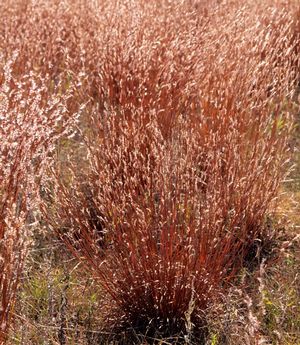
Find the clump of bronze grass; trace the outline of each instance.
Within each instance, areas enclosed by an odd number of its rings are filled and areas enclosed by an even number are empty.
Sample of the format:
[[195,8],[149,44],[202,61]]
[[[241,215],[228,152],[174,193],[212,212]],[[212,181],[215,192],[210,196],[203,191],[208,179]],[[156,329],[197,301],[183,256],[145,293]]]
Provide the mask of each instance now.
[[18,284],[20,279],[30,237],[29,233],[31,225],[34,221],[37,210],[35,199],[36,193],[36,182],[41,173],[49,152],[53,151],[54,143],[67,129],[69,122],[67,118],[67,105],[71,95],[70,91],[62,96],[54,93],[52,95],[48,93],[49,82],[46,77],[33,73],[16,78],[13,74],[17,57],[17,52],[7,62],[1,72],[0,99],[0,235],[0,344],[5,342],[12,315]]
[[[55,186],[49,192],[53,199],[51,212],[44,206],[46,217],[74,254],[86,263],[112,300],[114,315],[122,329],[127,327],[151,336],[182,334],[188,338],[193,334],[201,333],[201,327],[205,326],[204,312],[226,289],[235,278],[255,241],[268,236],[265,226],[265,220],[277,195],[289,156],[289,136],[292,120],[286,106],[294,93],[296,82],[298,57],[295,52],[300,38],[294,32],[293,13],[279,2],[260,4],[248,0],[242,7],[238,1],[218,6],[199,7],[197,3],[176,5],[165,4],[160,7],[138,2],[113,5],[118,9],[119,21],[112,27],[101,27],[97,37],[98,42],[105,42],[98,69],[93,75],[94,100],[89,107],[88,130],[78,129],[88,152],[84,168],[79,172],[77,159],[70,155],[68,163],[62,166],[54,164],[52,170]],[[106,11],[103,20],[113,20],[116,11]]]
[[[176,4],[165,1],[102,1],[101,5],[87,1],[53,1],[17,2],[3,1],[0,5],[6,15],[1,18],[2,67],[6,66],[14,49],[19,50],[13,66],[16,79],[1,77],[4,120],[2,133],[1,160],[1,244],[3,293],[3,330],[13,299],[6,298],[15,291],[25,252],[24,237],[29,203],[32,207],[33,176],[41,167],[41,161],[68,122],[60,122],[61,114],[75,115],[80,102],[88,103],[76,137],[52,165],[48,195],[42,202],[45,217],[75,255],[85,262],[112,299],[112,316],[124,330],[128,327],[151,336],[182,334],[188,339],[205,325],[204,312],[227,288],[234,279],[255,241],[268,236],[264,226],[266,216],[270,211],[289,158],[288,136],[291,128],[291,117],[286,106],[293,95],[299,71],[299,35],[296,31],[295,4],[276,1],[260,3],[255,1],[208,2],[186,1]],[[69,153],[69,160],[64,161],[65,153]],[[68,98],[73,91],[77,98]],[[53,92],[57,97],[48,99]]]

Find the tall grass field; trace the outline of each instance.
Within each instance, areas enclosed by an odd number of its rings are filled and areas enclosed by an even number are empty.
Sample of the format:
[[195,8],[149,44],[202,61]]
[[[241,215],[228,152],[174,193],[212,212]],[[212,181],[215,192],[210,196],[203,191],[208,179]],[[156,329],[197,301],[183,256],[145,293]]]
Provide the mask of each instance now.
[[300,345],[300,65],[300,1],[294,0],[1,0],[0,8],[0,345],[174,345]]

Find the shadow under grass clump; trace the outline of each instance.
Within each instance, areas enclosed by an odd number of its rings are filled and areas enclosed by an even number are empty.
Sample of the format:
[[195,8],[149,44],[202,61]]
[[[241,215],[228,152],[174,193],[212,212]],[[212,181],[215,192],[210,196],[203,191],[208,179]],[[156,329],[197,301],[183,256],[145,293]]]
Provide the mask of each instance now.
[[263,261],[271,262],[275,260],[278,256],[278,252],[280,249],[281,242],[285,235],[285,229],[281,227],[278,228],[278,224],[268,216],[263,227],[264,229],[250,245],[247,249],[246,253],[244,257],[242,267],[248,271],[253,272],[257,270]]
[[[106,336],[100,335],[99,340],[99,345],[113,344],[124,345],[134,344],[138,345],[142,344],[147,345],[187,345],[185,344],[194,345],[205,345],[209,335],[209,329],[207,325],[199,328],[199,329],[191,334],[187,334],[186,330],[179,331],[178,323],[174,329],[174,324],[168,323],[162,324],[146,323],[137,328],[129,327],[125,329],[110,329]],[[185,329],[184,322],[180,325]],[[176,328],[177,332],[174,332]]]

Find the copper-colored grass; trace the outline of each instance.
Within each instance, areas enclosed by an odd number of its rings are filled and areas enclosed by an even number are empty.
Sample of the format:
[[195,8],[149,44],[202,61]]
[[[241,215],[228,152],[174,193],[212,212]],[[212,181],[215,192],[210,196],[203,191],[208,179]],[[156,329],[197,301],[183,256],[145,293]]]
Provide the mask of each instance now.
[[[233,281],[254,241],[268,235],[264,230],[265,218],[271,210],[289,159],[289,135],[293,121],[286,105],[292,100],[299,77],[299,17],[299,6],[292,1],[183,1],[179,3],[164,1],[148,2],[144,0],[126,1],[20,1],[12,3],[6,0],[0,6],[6,14],[0,21],[1,48],[4,52],[0,62],[3,67],[14,49],[19,50],[13,70],[16,76],[27,76],[31,72],[45,76],[44,86],[50,94],[55,91],[64,94],[72,91],[77,97],[64,102],[70,117],[77,112],[78,104],[85,104],[85,114],[76,124],[78,132],[68,150],[68,159],[64,162],[59,155],[49,168],[50,176],[44,187],[43,211],[45,218],[74,254],[85,262],[113,301],[112,317],[116,317],[121,327],[130,327],[153,335],[160,329],[166,336],[181,332],[189,336],[194,325],[197,330],[206,322],[203,313]],[[82,155],[82,146],[87,155]]]
[[55,205],[52,210],[57,217],[51,223],[75,255],[84,260],[111,297],[121,324],[150,334],[161,329],[167,335],[187,332],[188,316],[197,329],[203,325],[203,313],[236,276],[254,241],[268,235],[264,230],[265,219],[275,198],[289,158],[288,139],[292,120],[284,105],[289,102],[294,91],[297,77],[297,58],[295,48],[298,43],[290,11],[278,4],[254,5],[250,0],[242,8],[238,2],[222,6],[210,5],[206,8],[192,8],[188,5],[163,7],[147,6],[142,1],[118,7],[118,23],[114,22],[114,12],[106,11],[101,20],[111,19],[112,27],[101,27],[96,37],[103,43],[94,79],[90,91],[97,102],[89,105],[89,132],[81,131],[88,153],[86,170],[78,172],[78,162],[71,157],[67,165],[52,168],[57,187],[51,191]]
[[32,73],[19,78],[15,77],[13,72],[17,57],[16,52],[4,66],[2,71],[3,81],[0,85],[0,219],[0,344],[5,342],[12,315],[18,285],[30,238],[29,234],[30,226],[34,221],[37,210],[36,199],[36,181],[40,178],[47,156],[54,148],[53,144],[67,129],[68,125],[67,106],[71,93],[60,96],[49,95],[47,87],[50,81]]

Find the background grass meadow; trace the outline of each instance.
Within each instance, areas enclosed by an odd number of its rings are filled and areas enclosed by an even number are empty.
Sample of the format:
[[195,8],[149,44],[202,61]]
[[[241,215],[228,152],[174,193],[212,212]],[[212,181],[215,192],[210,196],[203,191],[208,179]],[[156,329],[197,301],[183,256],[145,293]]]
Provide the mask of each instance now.
[[59,344],[113,344],[300,345],[300,151],[300,83],[300,4],[298,0],[221,0],[146,1],[142,0],[107,1],[75,0],[3,0],[0,4],[0,189],[0,344],[22,345]]

